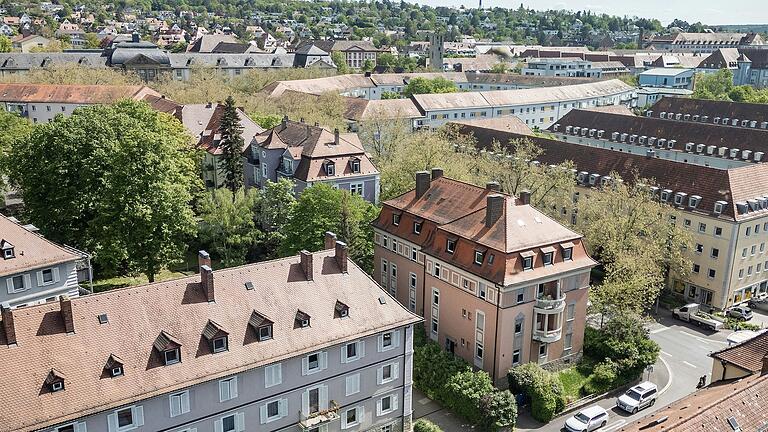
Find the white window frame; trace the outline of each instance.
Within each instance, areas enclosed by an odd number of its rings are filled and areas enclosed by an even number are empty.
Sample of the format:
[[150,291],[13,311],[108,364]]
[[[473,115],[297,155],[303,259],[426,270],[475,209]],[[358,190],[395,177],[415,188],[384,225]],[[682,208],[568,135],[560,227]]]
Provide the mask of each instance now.
[[74,423],[69,423],[65,425],[60,426],[50,432],[59,432],[63,431],[64,428],[69,427],[73,427],[74,432],[87,432],[86,422],[72,422]]
[[[144,425],[143,406],[137,405],[133,405],[131,406],[124,407],[114,410],[107,418],[109,432],[124,432],[134,430]],[[118,425],[118,413],[127,409],[131,411],[132,421],[131,425],[121,426]]]
[[276,364],[269,365],[264,368],[265,376],[265,388],[270,388],[282,384],[282,363],[274,363]]
[[[399,378],[399,363],[395,362],[385,364],[379,367],[377,371],[377,385],[383,385],[395,381]],[[384,371],[387,366],[390,370],[390,376],[387,378],[384,377]]]
[[[175,393],[169,396],[169,409],[170,417],[176,417],[187,413],[190,411],[189,390],[184,391]],[[179,410],[175,410],[176,407]]]
[[[383,416],[391,413],[399,409],[398,398],[396,394],[390,394],[380,398],[377,402],[377,416]],[[385,410],[383,408],[383,401],[388,398],[390,399],[390,405],[389,409]]]
[[244,413],[238,412],[228,414],[220,417],[215,421],[214,426],[214,432],[229,432],[223,430],[223,422],[225,418],[234,417],[234,423],[235,427],[234,432],[245,432]]
[[[6,279],[7,291],[10,295],[11,294],[22,292],[29,290],[31,287],[31,278],[29,274],[19,275],[11,276]],[[15,277],[20,277],[22,281],[23,286],[19,289],[16,288],[14,281]]]
[[[385,332],[379,335],[378,340],[378,352],[385,352],[399,347],[400,343],[400,330],[393,330],[395,331]],[[385,346],[385,336],[390,334],[390,344]]]
[[[343,411],[341,418],[341,429],[346,429],[354,427],[359,425],[363,423],[364,419],[364,407],[360,406],[356,406]],[[355,412],[355,421],[350,423],[347,422],[348,416],[348,412],[354,410]]]
[[350,186],[350,193],[352,194],[356,194],[362,196],[364,195],[364,182],[357,182],[355,183],[351,183]]
[[[308,354],[302,358],[302,375],[309,375],[317,373],[327,368],[327,352],[323,351],[319,351],[312,353]],[[310,364],[309,357],[317,354],[318,358],[318,365],[314,368],[310,368]]]
[[346,376],[345,381],[345,396],[350,396],[356,394],[360,392],[360,373],[357,373]]
[[[288,415],[288,399],[284,398],[277,398],[275,399],[269,400],[260,406],[260,424],[266,424],[283,418]],[[273,404],[277,402],[278,409],[278,413],[274,416],[269,416],[269,405]]]
[[[364,357],[365,343],[361,339],[360,341],[356,341],[345,344],[341,347],[341,363],[348,363],[356,361]],[[355,345],[355,356],[348,357],[348,345]]]
[[[225,379],[219,380],[219,394],[220,404],[237,398],[238,396],[237,384],[238,384],[237,376],[233,376]],[[225,397],[225,388],[227,394]]]

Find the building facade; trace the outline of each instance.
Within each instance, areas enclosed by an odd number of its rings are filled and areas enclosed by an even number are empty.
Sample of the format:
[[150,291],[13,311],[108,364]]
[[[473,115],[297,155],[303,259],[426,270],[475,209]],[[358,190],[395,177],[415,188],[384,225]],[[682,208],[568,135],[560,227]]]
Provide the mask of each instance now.
[[485,189],[442,177],[442,170],[436,169],[431,172],[417,172],[416,188],[400,197],[384,202],[379,218],[374,222],[374,258],[377,280],[395,297],[412,311],[424,316],[427,335],[446,349],[489,373],[495,383],[503,382],[510,367],[529,362],[541,363],[566,362],[582,349],[590,269],[596,264],[587,254],[579,235],[555,222],[528,205],[526,195],[519,199],[498,193],[498,184],[490,183]]
[[346,256],[346,245],[329,241],[334,249],[232,269],[212,271],[206,254],[202,254],[200,276],[102,293],[76,299],[62,298],[58,306],[43,305],[25,309],[23,313],[2,309],[2,343],[15,348],[2,350],[0,366],[6,378],[14,375],[9,368],[21,361],[39,373],[15,374],[13,397],[4,397],[0,406],[0,431],[106,431],[112,432],[205,431],[228,432],[297,431],[410,431],[413,325],[421,320],[398,304]]
[[279,125],[256,135],[244,151],[246,186],[264,188],[268,182],[274,182],[282,178],[290,179],[294,184],[294,192],[298,195],[306,188],[318,183],[325,183],[361,196],[368,202],[378,203],[380,188],[380,175],[365,151],[356,133],[341,133],[337,130],[331,131],[318,125],[292,121],[285,117]]
[[89,280],[90,276],[89,255],[72,248],[56,244],[35,233],[34,227],[30,225],[22,226],[14,219],[0,215],[0,285],[0,303],[6,308],[14,308],[56,301],[60,296],[78,297],[80,292],[78,272],[82,271],[84,280]]
[[641,72],[638,76],[639,85],[643,87],[660,87],[693,90],[693,78],[695,69],[665,68],[654,68]]

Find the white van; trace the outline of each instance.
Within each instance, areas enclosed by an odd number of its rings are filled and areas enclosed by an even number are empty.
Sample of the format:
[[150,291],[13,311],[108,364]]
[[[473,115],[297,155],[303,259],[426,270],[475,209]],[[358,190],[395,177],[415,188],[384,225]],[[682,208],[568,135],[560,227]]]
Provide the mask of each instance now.
[[658,394],[657,385],[647,381],[630,388],[625,394],[619,396],[616,403],[617,407],[631,413],[635,413],[647,407],[652,406],[655,402]]

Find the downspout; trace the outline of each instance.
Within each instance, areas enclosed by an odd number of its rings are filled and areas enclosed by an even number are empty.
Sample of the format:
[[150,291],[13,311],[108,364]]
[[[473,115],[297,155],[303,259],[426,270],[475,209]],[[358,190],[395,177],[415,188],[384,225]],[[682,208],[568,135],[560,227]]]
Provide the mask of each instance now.
[[493,362],[492,381],[495,386],[496,378],[497,355],[498,345],[499,323],[500,308],[499,306],[500,298],[500,290],[496,284],[494,284],[497,293],[496,298],[496,322],[494,332],[494,339]]

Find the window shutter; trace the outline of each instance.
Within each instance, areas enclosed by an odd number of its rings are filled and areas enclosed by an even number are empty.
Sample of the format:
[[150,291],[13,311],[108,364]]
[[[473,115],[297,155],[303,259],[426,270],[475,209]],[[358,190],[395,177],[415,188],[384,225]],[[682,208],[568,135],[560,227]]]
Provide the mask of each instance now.
[[31,288],[31,277],[29,274],[25,274],[24,277],[24,288],[25,290]]
[[377,410],[377,416],[381,416],[382,414],[382,402],[380,398],[377,402],[376,408]]
[[197,428],[189,428],[189,432],[197,432]]
[[117,417],[117,413],[112,413],[107,416],[108,426],[109,432],[116,432],[118,427]]
[[239,432],[243,432],[245,431],[244,422],[244,413],[236,413],[235,415],[236,431]]
[[320,353],[320,370],[323,370],[327,368],[327,352],[324,351]]
[[383,380],[383,367],[381,367],[377,369],[377,384],[380,385],[382,384]]
[[214,431],[217,432],[223,432],[223,424],[222,420],[216,420],[214,424]]
[[363,406],[359,406],[358,408],[357,406],[357,413],[358,423],[362,425],[365,419],[365,413],[364,408]]
[[378,352],[382,352],[383,350],[383,334],[380,334],[377,339],[377,348]]
[[36,272],[37,281],[37,285],[39,286],[43,286],[43,280],[42,271],[37,271],[39,272]]
[[397,395],[393,395],[392,398],[392,408],[393,410],[397,410],[398,408],[398,397]]
[[358,356],[359,358],[363,358],[365,355],[365,346],[366,344],[364,340],[363,340],[358,343]]
[[302,412],[305,417],[309,414],[309,392],[310,391],[306,390],[302,393]]
[[226,400],[226,396],[225,391],[228,387],[226,381],[221,381],[219,382],[220,402],[224,402]]
[[321,411],[323,410],[327,410],[328,408],[328,387],[325,385],[323,385],[319,387],[319,402]]
[[343,364],[347,363],[347,346],[345,345],[344,344],[341,348],[341,363]]
[[188,392],[185,392],[181,394],[181,411],[182,413],[186,413],[190,411],[190,407],[189,394]]
[[79,422],[75,424],[75,432],[87,432],[86,422]]
[[400,343],[400,330],[399,330],[392,332],[393,343],[393,347],[395,348],[399,347]]
[[265,424],[267,420],[268,415],[267,410],[267,404],[265,404],[260,407],[260,422],[261,424]]
[[14,292],[13,279],[11,278],[7,278],[9,279],[6,279],[7,290],[8,294],[12,294]]
[[277,364],[275,368],[274,368],[276,372],[275,373],[275,384],[281,384],[282,382],[282,366],[281,364]]
[[53,278],[54,282],[58,283],[60,280],[59,268],[58,267],[54,267],[52,272],[53,274]]
[[233,377],[233,379],[229,382],[231,383],[230,388],[230,398],[235,398],[238,396],[237,383],[237,377]]
[[144,419],[143,406],[136,406],[134,410],[135,422],[136,426],[143,426],[144,424]]
[[396,380],[399,376],[399,365],[400,364],[397,363],[393,364],[392,378]]
[[308,357],[306,356],[302,358],[302,375],[305,376],[308,374],[308,368],[309,370],[308,363]]
[[288,407],[288,399],[280,399],[278,407],[279,416],[282,418],[282,417],[286,417],[288,415],[287,411]]

